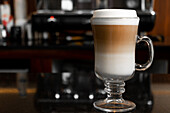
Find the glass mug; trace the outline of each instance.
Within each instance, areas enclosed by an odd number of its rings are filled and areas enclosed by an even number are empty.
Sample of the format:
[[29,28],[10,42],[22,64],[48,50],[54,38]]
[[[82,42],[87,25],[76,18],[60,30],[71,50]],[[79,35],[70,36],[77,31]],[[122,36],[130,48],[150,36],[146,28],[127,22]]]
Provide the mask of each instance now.
[[[124,81],[125,81],[133,77],[135,70],[142,71],[147,70],[145,69],[149,68],[152,63],[154,54],[152,41],[146,36],[141,37],[137,36],[138,27],[139,21],[139,16],[138,18],[135,10],[117,9],[103,9],[99,10],[95,10],[91,19],[91,23],[93,32],[94,39],[95,55],[95,72],[96,76],[104,81],[105,89],[104,89],[107,94],[107,98],[103,100],[99,100],[93,103],[94,107],[100,110],[107,112],[124,112],[132,110],[137,106],[132,102],[127,100],[122,99],[122,93],[126,92],[125,91],[124,87],[125,85]],[[149,59],[145,64],[136,64],[135,61],[135,53],[136,43],[142,42],[143,41],[148,45],[150,58]]]

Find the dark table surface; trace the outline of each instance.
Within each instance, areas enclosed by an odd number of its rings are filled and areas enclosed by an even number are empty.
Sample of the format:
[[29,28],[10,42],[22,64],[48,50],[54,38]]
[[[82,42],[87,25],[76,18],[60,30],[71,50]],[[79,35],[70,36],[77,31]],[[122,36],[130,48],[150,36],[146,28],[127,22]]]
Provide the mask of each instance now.
[[[70,93],[70,96],[67,95],[63,96],[65,91],[69,93],[67,83],[67,81],[64,83],[62,79],[64,79],[61,74],[57,74],[33,73],[30,74],[26,73],[1,73],[0,76],[0,113],[63,113],[67,112],[76,113],[74,112],[80,113],[82,112],[87,113],[100,112],[95,109],[92,104],[95,99],[90,100],[86,98],[82,99],[80,98],[76,99],[69,97],[75,95],[76,93],[79,94],[79,92],[84,91],[84,94],[88,92],[87,90],[93,92],[95,91],[89,90],[92,88],[87,85],[89,84],[91,85],[89,81],[84,80],[87,84],[84,86],[90,87],[85,90],[80,90],[75,86],[77,85],[83,87],[83,84],[76,82],[76,85],[73,83],[73,93]],[[125,94],[125,98],[131,95],[131,98],[127,98],[137,103],[137,108],[129,113],[170,113],[170,83],[166,82],[152,82],[152,77],[155,75],[149,75],[149,81],[145,81],[144,80],[145,84],[139,84],[133,81],[137,80],[132,80],[126,84],[126,92],[132,91],[126,95]],[[159,75],[159,79],[165,79],[170,75]],[[129,90],[129,87],[138,88],[138,90],[132,89],[134,90]],[[94,76],[87,80],[93,80],[97,77]],[[98,98],[105,98],[98,94]],[[66,78],[68,77],[68,73],[66,73]],[[143,97],[144,95],[149,97],[145,98]],[[95,74],[90,74],[91,77]],[[137,87],[134,87],[135,83]],[[68,84],[72,84],[72,83],[68,83]],[[145,90],[149,88],[149,90]],[[59,96],[57,95],[62,94]],[[81,92],[80,95],[81,98]]]

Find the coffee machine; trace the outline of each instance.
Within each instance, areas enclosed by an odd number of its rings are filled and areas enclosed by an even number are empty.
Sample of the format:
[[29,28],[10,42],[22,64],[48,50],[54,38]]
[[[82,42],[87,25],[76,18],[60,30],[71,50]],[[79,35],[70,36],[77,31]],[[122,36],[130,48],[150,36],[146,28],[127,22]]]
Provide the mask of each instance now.
[[133,9],[137,11],[137,15],[138,15],[140,19],[139,26],[139,33],[144,32],[148,32],[152,30],[154,26],[156,17],[156,14],[153,9],[154,4],[154,0],[110,0],[109,6],[107,7],[112,8],[118,8]]
[[152,30],[154,26],[156,15],[156,14],[153,10],[153,5],[154,1],[152,0],[54,0],[37,0],[37,11],[33,14],[31,19],[32,29],[32,33],[34,40],[45,39],[49,39],[54,40],[50,42],[56,42],[55,44],[72,41],[72,40],[76,41],[77,40],[82,42],[86,42],[88,44],[93,44],[93,41],[91,29],[90,18],[92,17],[93,11],[93,10],[97,9],[110,8],[136,9],[137,13],[140,18],[139,28],[139,32],[137,33],[141,34]]
[[[138,12],[137,13],[140,18],[139,31],[141,32],[145,31],[147,32],[152,30],[154,26],[156,15],[156,14],[153,10],[153,5],[154,1],[152,0],[54,0],[37,0],[37,12],[32,15],[32,19],[33,31],[39,30],[42,31],[48,31],[55,30],[57,31],[62,30],[61,26],[64,29],[70,28],[68,29],[86,29],[91,30],[90,21],[91,15],[92,17],[93,10],[103,8],[117,8],[130,9],[134,9]],[[69,6],[67,7],[67,9],[65,5]]]

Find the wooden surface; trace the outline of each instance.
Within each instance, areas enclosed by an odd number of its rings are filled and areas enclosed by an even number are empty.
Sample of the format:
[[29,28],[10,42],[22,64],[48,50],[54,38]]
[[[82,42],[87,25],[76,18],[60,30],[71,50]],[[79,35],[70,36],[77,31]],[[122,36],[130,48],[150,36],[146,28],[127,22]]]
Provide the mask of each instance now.
[[152,109],[151,113],[170,113],[169,104],[170,106],[170,85],[169,83],[165,84],[163,83],[159,83],[161,84],[154,84],[150,85],[152,86],[152,91],[154,98],[153,111]]
[[165,19],[166,17],[165,22],[165,34],[166,40],[164,41],[170,42],[170,0],[166,0],[166,8],[165,13],[166,11]]
[[154,10],[156,13],[156,20],[154,28],[149,34],[156,35],[161,35],[165,37],[165,43],[170,42],[170,0],[153,0],[155,1],[154,4]]
[[[170,83],[170,74],[152,74],[152,83],[157,84],[161,84],[161,83],[165,84]],[[170,91],[170,86],[169,89]]]
[[56,50],[44,49],[46,50],[40,49],[42,50],[37,49],[31,50],[33,49],[24,49],[18,50],[13,49],[15,50],[0,50],[0,59],[28,59],[30,62],[30,72],[52,72],[52,63],[54,59],[62,60],[69,59],[73,60],[77,59],[86,60],[92,60],[94,57],[93,51],[85,50]]
[[48,49],[44,50],[34,49],[19,50],[15,49],[17,50],[0,50],[0,58],[3,59],[3,58],[8,59],[22,59],[35,58],[39,59],[43,58],[60,59],[93,59],[93,51],[85,50],[52,50]]

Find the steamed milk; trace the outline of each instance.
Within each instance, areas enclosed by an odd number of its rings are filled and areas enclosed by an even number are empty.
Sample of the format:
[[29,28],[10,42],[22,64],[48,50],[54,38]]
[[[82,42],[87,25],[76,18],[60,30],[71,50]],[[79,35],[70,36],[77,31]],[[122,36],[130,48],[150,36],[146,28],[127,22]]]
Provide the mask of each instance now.
[[138,24],[139,20],[134,10],[120,10],[114,9],[110,10],[106,9],[108,10],[99,10],[95,11],[91,20],[94,38],[95,52],[95,71],[97,74],[97,76],[102,76],[102,78],[106,78],[114,76],[131,76],[135,69],[135,51],[136,39]]

